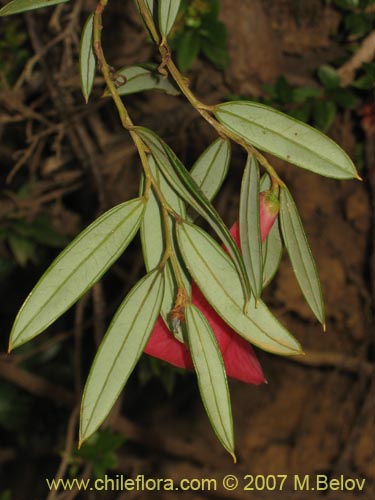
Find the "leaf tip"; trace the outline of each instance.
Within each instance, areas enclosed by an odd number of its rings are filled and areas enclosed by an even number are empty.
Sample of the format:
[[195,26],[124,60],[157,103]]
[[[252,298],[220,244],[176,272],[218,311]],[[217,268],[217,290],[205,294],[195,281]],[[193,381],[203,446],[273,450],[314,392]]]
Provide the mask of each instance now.
[[363,180],[363,179],[356,171],[355,178],[356,179],[362,182]]
[[234,464],[238,463],[237,462],[237,458],[234,452],[235,451],[229,451],[229,452],[232,457]]
[[326,323],[324,322],[323,321],[322,326],[323,333],[326,333],[327,329],[326,327]]

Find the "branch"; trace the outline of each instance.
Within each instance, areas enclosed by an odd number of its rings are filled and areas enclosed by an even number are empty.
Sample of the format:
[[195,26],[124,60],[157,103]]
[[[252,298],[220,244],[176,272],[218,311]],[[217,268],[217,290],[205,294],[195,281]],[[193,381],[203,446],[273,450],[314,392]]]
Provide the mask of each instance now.
[[286,358],[290,361],[315,368],[334,368],[353,373],[357,373],[361,372],[366,374],[367,376],[371,376],[374,372],[374,368],[372,364],[362,359],[348,356],[346,354],[334,352],[329,352],[309,351],[303,356]]
[[375,55],[375,31],[373,31],[364,39],[361,46],[355,53],[352,58],[345,63],[338,69],[338,73],[341,79],[341,82],[344,87],[349,85],[354,80],[355,76],[355,72],[361,67],[363,63],[370,62],[374,59]]

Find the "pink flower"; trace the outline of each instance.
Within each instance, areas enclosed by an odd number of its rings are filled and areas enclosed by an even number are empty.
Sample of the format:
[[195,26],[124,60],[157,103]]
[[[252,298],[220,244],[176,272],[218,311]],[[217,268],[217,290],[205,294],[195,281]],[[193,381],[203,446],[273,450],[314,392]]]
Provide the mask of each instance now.
[[[263,371],[251,345],[226,324],[209,304],[195,283],[192,282],[192,303],[202,311],[207,319],[215,335],[222,354],[227,375],[247,383],[260,384],[265,382]],[[150,355],[168,362],[173,365],[181,368],[192,369],[193,365],[188,347],[174,338],[161,317],[159,317],[144,352]],[[262,242],[266,238],[278,214],[278,201],[275,195],[268,191],[260,194],[260,210],[261,232]],[[239,231],[239,225],[237,221],[229,230],[238,247],[240,246]]]
[[[261,238],[262,242],[266,239],[278,215],[280,208],[280,204],[278,199],[276,195],[273,191],[269,190],[260,193],[260,222]],[[238,245],[239,238],[236,240]]]

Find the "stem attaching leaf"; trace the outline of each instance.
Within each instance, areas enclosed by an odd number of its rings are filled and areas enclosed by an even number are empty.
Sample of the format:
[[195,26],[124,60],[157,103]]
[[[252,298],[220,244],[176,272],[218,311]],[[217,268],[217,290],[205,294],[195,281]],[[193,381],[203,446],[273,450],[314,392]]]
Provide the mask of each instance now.
[[250,286],[249,281],[243,260],[238,248],[224,223],[214,207],[201,190],[184,166],[169,147],[155,134],[147,129],[140,127],[134,127],[134,131],[138,134],[150,149],[159,167],[162,171],[165,177],[178,194],[200,215],[207,221],[227,248],[233,260],[240,278],[241,285],[245,293],[248,301],[250,297]]
[[[149,198],[141,224],[140,230],[142,246],[146,269],[149,271],[159,265],[164,255],[165,249],[165,243],[163,219],[160,205],[152,189],[149,194]],[[164,295],[161,310],[161,314],[169,329],[173,330],[169,317],[177,295],[178,287],[175,275],[172,269],[170,261],[167,261],[165,268],[165,280]],[[169,205],[183,218],[185,215],[185,206],[182,200],[170,186],[155,164],[153,157],[149,156],[149,164],[151,172],[158,184],[160,189]],[[191,287],[185,266],[181,257],[177,246],[174,240],[174,229],[175,223],[171,216],[169,217],[170,225],[172,229],[172,244],[180,274],[184,284],[185,289],[189,295]],[[181,332],[178,339],[182,339]]]

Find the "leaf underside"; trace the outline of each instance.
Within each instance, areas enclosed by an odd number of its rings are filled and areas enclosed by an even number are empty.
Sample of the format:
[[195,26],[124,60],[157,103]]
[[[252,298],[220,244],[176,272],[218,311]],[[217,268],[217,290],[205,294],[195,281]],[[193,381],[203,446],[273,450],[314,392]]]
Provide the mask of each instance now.
[[185,314],[189,343],[195,370],[197,374],[199,387],[203,403],[212,426],[218,438],[226,450],[232,455],[235,461],[233,425],[230,398],[226,375],[223,361],[220,350],[218,347],[215,336],[207,320],[199,309],[193,305],[189,305],[186,309]]
[[354,164],[346,153],[333,141],[321,132],[306,124],[265,105],[253,102],[239,101],[234,101],[217,105],[215,113],[218,120],[232,131],[238,134],[248,143],[298,166],[324,176],[340,179],[347,179],[358,177]]
[[141,197],[119,205],[106,212],[76,237],[53,262],[41,278],[27,298],[16,318],[10,337],[10,350],[30,340],[43,331],[51,324],[82,296],[93,284],[97,282],[106,271],[123,252],[134,236],[138,229],[144,209],[144,201]]
[[4,16],[16,14],[33,10],[44,7],[46,7],[68,2],[69,0],[12,0],[0,9],[0,16]]
[[280,217],[283,239],[291,261],[295,275],[304,296],[311,309],[319,321],[324,325],[325,321],[325,316],[324,305],[319,277],[316,266],[297,208],[291,195],[287,188],[283,187],[280,192]]
[[126,383],[145,347],[159,314],[163,293],[163,274],[157,269],[148,274],[134,286],[118,309],[99,348],[92,365],[84,391],[81,405],[80,444],[95,432],[109,413]]
[[301,349],[299,343],[276,319],[260,299],[256,307],[253,299],[247,304],[248,312],[244,314],[245,299],[237,272],[232,261],[215,240],[200,228],[190,223],[179,223],[177,227],[177,237],[180,249],[189,271],[208,301],[225,322],[247,340],[264,350],[282,355],[301,354]]

